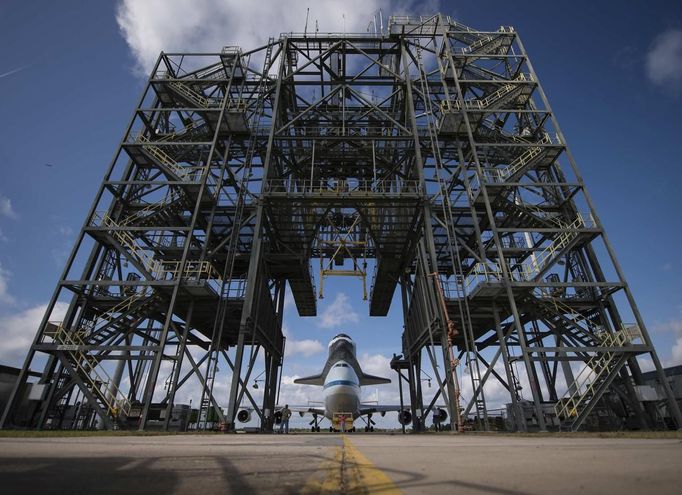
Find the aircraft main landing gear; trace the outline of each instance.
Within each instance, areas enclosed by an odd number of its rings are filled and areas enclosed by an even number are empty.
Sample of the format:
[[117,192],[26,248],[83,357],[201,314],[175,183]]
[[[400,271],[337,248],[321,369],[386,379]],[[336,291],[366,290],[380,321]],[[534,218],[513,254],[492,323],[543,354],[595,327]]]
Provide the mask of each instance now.
[[314,432],[320,432],[319,422],[317,414],[313,414],[313,420],[308,424],[312,425],[311,427],[311,431]]

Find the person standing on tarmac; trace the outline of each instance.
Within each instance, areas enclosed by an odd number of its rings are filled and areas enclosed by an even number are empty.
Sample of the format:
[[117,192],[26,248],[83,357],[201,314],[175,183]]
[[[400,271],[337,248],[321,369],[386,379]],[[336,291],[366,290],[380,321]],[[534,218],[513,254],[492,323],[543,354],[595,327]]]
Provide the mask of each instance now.
[[282,417],[280,425],[279,432],[281,434],[283,430],[285,434],[289,434],[289,421],[292,414],[291,410],[289,408],[287,403],[281,411]]

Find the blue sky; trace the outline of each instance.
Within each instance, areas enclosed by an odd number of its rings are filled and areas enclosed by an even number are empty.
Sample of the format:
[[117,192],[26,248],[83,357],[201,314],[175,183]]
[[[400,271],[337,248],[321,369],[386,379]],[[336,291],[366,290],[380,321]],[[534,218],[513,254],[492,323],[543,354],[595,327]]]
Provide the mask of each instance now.
[[[147,2],[33,1],[4,0],[0,5],[0,272],[0,363],[18,364],[50,294],[143,86],[141,75],[159,49],[217,49],[236,41],[248,48],[279,31],[302,30],[309,1],[261,2],[235,9],[236,1],[151,1]],[[364,31],[374,10],[382,6],[384,14],[401,9],[442,11],[475,28],[495,29],[501,25],[513,25],[521,36],[587,184],[664,363],[682,363],[682,264],[678,255],[682,240],[679,148],[682,106],[682,4],[678,2],[571,2],[569,8],[565,2],[428,2],[415,9],[409,2],[398,7],[385,0],[325,2],[310,16],[320,20],[320,30],[340,30],[344,11],[347,29]],[[395,304],[388,319],[370,319],[358,280],[330,280],[317,319],[299,319],[290,308],[284,319],[291,341],[303,342],[285,364],[287,376],[315,372],[322,364],[327,341],[339,330],[345,330],[359,342],[359,352],[375,373],[382,370],[393,352],[400,352],[401,309]],[[154,14],[159,5],[165,5],[168,16]]]

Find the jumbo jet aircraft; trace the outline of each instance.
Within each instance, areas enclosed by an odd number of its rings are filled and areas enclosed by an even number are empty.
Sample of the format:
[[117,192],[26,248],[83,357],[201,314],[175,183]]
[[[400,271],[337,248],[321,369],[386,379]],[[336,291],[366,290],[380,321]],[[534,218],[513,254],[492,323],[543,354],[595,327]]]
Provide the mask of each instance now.
[[[320,432],[318,417],[322,416],[330,420],[332,426],[328,427],[330,431],[335,431],[334,416],[347,415],[352,416],[352,421],[367,416],[365,431],[373,431],[375,422],[371,419],[373,414],[378,413],[383,416],[390,411],[399,412],[398,419],[401,424],[406,425],[412,421],[412,415],[409,409],[394,405],[362,404],[361,399],[361,386],[374,385],[391,383],[390,379],[372,375],[363,372],[356,358],[356,345],[347,334],[341,333],[332,338],[328,346],[328,357],[323,369],[319,374],[296,379],[293,383],[317,386],[322,386],[324,390],[324,409],[306,406],[290,406],[290,410],[303,416],[307,413],[312,414],[313,418],[311,430]],[[247,422],[251,417],[250,410],[243,409],[237,414],[237,419],[242,422]],[[445,409],[437,408],[434,413],[439,415],[439,421],[444,421],[448,418]],[[353,426],[350,431],[356,431]],[[275,415],[282,415],[279,411]]]
[[[387,411],[400,411],[399,406],[382,406],[365,404],[361,404],[361,386],[374,385],[391,383],[390,379],[372,375],[363,372],[356,358],[356,345],[348,335],[342,333],[335,336],[328,345],[328,357],[321,374],[296,379],[293,383],[320,386],[324,387],[324,409],[305,408],[304,412],[309,412],[315,415],[322,415],[331,420],[335,414],[351,413],[354,420],[362,416],[368,415],[366,431],[373,431],[372,413],[378,412],[383,414]],[[314,430],[319,431],[319,427],[315,423]],[[294,408],[300,412],[300,408]]]

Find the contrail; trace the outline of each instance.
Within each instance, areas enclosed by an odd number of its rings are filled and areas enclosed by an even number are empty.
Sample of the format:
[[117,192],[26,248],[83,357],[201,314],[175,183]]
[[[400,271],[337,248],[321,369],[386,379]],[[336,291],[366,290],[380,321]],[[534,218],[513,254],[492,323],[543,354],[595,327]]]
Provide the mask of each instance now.
[[0,74],[0,79],[6,77],[24,70],[32,65],[33,64],[28,64],[12,70],[2,74]]

